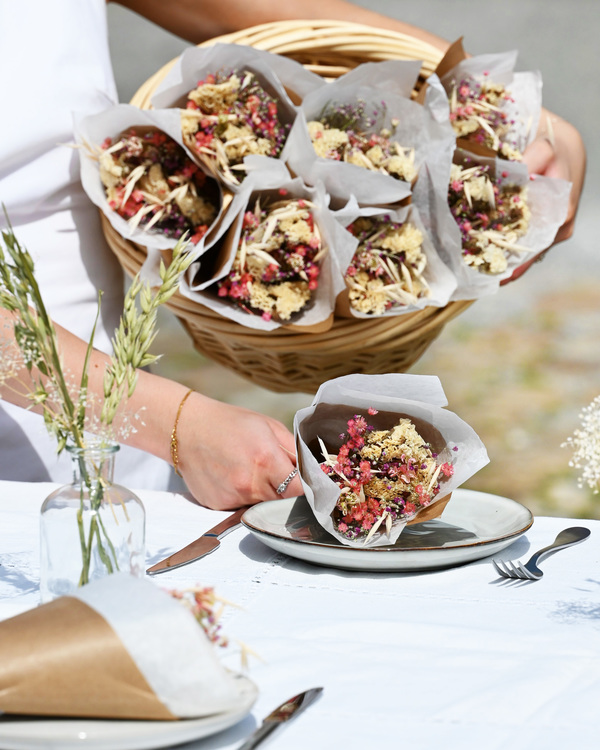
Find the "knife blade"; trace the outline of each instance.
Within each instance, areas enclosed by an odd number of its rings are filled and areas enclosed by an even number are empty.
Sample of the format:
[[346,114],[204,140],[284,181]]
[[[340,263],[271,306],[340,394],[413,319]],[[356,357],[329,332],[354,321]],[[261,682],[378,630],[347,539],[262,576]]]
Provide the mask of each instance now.
[[146,574],[155,575],[190,563],[203,557],[217,549],[220,545],[220,540],[227,534],[241,524],[241,518],[248,507],[242,507],[182,549],[147,569]]
[[323,687],[316,687],[305,691],[293,697],[279,706],[264,719],[262,724],[253,733],[237,750],[253,750],[275,730],[285,724],[298,715],[311,705],[320,695],[323,691]]

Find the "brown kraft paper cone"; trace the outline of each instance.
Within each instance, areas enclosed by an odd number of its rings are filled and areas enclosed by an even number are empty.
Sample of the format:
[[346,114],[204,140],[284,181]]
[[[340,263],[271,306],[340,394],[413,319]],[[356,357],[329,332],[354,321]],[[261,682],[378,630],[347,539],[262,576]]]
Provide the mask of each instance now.
[[77,598],[65,596],[0,623],[0,710],[6,713],[74,717],[169,720],[178,719],[159,700],[112,628],[98,613]]

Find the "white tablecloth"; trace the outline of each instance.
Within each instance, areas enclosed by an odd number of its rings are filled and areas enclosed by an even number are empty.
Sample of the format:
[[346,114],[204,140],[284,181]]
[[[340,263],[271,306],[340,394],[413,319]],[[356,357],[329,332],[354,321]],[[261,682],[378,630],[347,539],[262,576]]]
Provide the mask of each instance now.
[[[234,749],[279,702],[311,686],[324,686],[323,696],[306,713],[268,740],[273,750],[398,748],[479,750],[598,749],[600,739],[600,522],[539,517],[527,534],[502,553],[503,558],[520,558],[549,543],[565,526],[584,525],[593,531],[589,541],[549,557],[542,565],[546,575],[535,583],[500,580],[488,559],[443,571],[407,574],[345,572],[310,565],[271,551],[242,528],[228,534],[217,551],[202,560],[151,579],[165,588],[197,584],[213,585],[220,595],[241,607],[227,610],[222,622],[226,633],[249,644],[265,661],[252,660],[250,675],[261,691],[251,716],[227,731],[184,747]],[[0,620],[38,605],[38,516],[40,504],[55,485],[0,482]],[[147,511],[147,560],[149,565],[187,544],[227,515],[200,507],[179,494],[139,491]]]

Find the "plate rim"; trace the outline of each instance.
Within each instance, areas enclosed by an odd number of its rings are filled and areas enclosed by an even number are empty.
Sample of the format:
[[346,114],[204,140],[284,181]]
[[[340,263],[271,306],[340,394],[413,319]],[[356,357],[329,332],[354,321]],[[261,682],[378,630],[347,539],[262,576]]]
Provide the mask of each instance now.
[[[286,543],[290,543],[306,547],[316,547],[331,550],[357,553],[361,554],[370,553],[396,553],[410,554],[421,552],[445,552],[494,545],[521,535],[531,528],[535,520],[531,510],[519,502],[501,495],[463,488],[459,488],[453,492],[485,495],[494,497],[515,505],[527,512],[528,520],[525,526],[513,532],[489,539],[462,544],[457,544],[447,547],[414,547],[406,548],[391,546],[367,547],[355,547],[347,545],[318,542],[283,536],[252,525],[245,516],[255,510],[257,506],[250,507],[243,515],[241,519],[242,525],[252,533],[269,537]],[[289,498],[280,498],[269,502],[286,503],[296,500],[299,496]]]

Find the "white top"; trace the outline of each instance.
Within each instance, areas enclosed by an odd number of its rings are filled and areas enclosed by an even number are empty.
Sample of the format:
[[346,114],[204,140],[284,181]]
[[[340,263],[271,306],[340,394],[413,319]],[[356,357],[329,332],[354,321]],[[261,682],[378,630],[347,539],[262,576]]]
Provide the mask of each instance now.
[[[103,290],[102,314],[95,340],[95,347],[110,352],[110,339],[122,309],[123,273],[101,234],[98,213],[82,189],[79,178],[79,155],[73,147],[73,113],[93,113],[117,100],[107,38],[106,7],[105,0],[0,0],[0,99],[4,116],[0,119],[0,202],[4,203],[18,239],[28,249],[35,262],[36,274],[46,305],[54,321],[88,341],[97,307],[98,290]],[[68,456],[57,461],[54,441],[47,434],[40,417],[4,403],[0,405],[0,479],[68,481],[72,475]],[[116,481],[143,487],[165,488],[171,470],[166,463],[129,449],[123,449],[116,463]],[[5,226],[4,214],[0,215],[0,227]],[[155,471],[149,470],[148,461],[155,465]]]
[[[535,583],[500,579],[488,558],[444,570],[405,574],[342,571],[313,565],[269,549],[242,527],[222,538],[220,548],[196,562],[151,578],[157,587],[182,589],[189,585],[214,586],[217,594],[238,607],[225,607],[221,633],[250,647],[261,659],[250,657],[249,677],[259,686],[259,697],[249,720],[193,748],[236,750],[255,725],[284,700],[312,686],[324,686],[322,698],[269,740],[268,750],[305,750],[309,748],[451,750],[597,750],[600,725],[600,594],[598,559],[599,520],[538,517],[525,535],[497,555],[503,559],[527,559],[536,550],[552,542],[559,531],[569,526],[586,526],[593,532],[587,541],[547,557],[540,565],[545,576]],[[2,565],[0,569],[0,619],[38,605],[39,542],[36,521],[42,500],[54,487],[0,482],[0,528],[2,532]],[[160,561],[221,521],[228,514],[202,508],[179,495],[142,490],[140,496],[147,510],[147,566]],[[226,663],[233,668],[240,666],[233,653]]]

